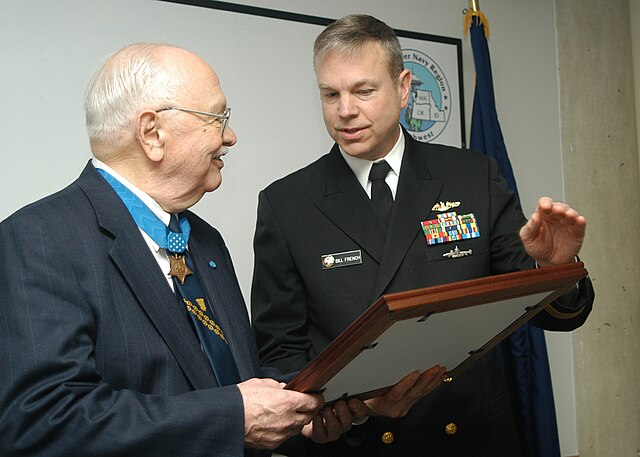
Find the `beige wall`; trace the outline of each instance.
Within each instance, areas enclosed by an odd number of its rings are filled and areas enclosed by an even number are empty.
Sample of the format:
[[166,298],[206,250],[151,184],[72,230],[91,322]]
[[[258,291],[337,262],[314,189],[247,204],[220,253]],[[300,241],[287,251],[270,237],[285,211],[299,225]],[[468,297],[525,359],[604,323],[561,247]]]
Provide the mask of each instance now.
[[636,123],[638,142],[638,149],[640,154],[640,0],[630,0],[631,33],[634,79],[636,110]]
[[[638,143],[632,55],[631,24],[637,29],[637,20],[631,21],[629,0],[556,0],[562,144],[566,196],[589,218],[587,241],[582,256],[588,266],[596,291],[596,305],[587,323],[573,334],[578,448],[581,457],[602,456],[638,456],[640,452],[640,272],[638,267],[640,214],[640,191],[638,159]],[[634,0],[633,10],[637,17],[638,1]]]

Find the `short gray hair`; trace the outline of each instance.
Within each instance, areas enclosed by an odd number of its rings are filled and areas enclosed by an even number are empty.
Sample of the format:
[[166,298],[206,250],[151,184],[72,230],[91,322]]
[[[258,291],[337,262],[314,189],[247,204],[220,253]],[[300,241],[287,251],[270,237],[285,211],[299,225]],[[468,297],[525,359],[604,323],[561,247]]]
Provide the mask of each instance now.
[[159,109],[174,104],[183,82],[178,73],[169,69],[162,59],[162,51],[175,46],[162,44],[142,43],[127,46],[111,54],[93,76],[86,90],[84,104],[87,132],[90,139],[114,145],[131,129],[137,115],[142,109]]
[[357,56],[366,44],[373,42],[378,42],[387,56],[388,69],[393,80],[404,70],[401,46],[393,29],[383,22],[369,15],[353,14],[344,17],[327,26],[316,39],[314,45],[314,70],[320,60],[329,54],[336,53],[353,57]]

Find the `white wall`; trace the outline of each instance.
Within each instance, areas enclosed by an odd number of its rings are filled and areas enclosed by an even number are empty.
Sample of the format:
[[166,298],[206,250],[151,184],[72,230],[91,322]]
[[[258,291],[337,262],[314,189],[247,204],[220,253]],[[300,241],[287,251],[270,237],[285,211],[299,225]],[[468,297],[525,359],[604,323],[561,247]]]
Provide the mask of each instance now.
[[[315,159],[329,149],[331,143],[323,128],[311,64],[311,46],[317,30],[306,24],[287,24],[287,32],[282,21],[255,17],[243,18],[242,26],[234,26],[237,14],[148,0],[33,0],[3,0],[0,6],[0,49],[3,61],[0,83],[2,98],[0,129],[3,178],[0,182],[0,220],[27,203],[65,186],[77,176],[90,155],[84,129],[82,98],[90,74],[106,54],[130,42],[161,41],[185,46],[206,58],[218,72],[233,113],[231,124],[240,139],[226,159],[223,187],[199,203],[195,210],[221,230],[233,255],[245,297],[250,287],[252,260],[251,244],[258,191],[272,181]],[[491,34],[490,43],[498,111],[526,214],[531,212],[538,196],[544,194],[557,198],[563,197],[553,0],[482,0],[481,7],[490,20]],[[326,0],[322,2],[297,0],[249,0],[236,3],[333,18],[356,12],[372,14],[398,29],[463,38],[462,12],[468,1],[411,0],[387,1]],[[577,454],[570,335],[548,335],[563,455]],[[463,40],[467,133],[473,93],[473,63],[468,39]],[[291,40],[291,27],[304,38]],[[232,43],[241,43],[243,52],[235,51]]]

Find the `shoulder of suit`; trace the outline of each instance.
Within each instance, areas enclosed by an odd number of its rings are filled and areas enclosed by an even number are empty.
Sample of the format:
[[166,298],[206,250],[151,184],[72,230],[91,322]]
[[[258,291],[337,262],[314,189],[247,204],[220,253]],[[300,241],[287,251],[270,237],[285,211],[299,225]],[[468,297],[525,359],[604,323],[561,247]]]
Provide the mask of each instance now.
[[44,197],[17,210],[2,222],[30,219],[42,219],[45,221],[49,221],[53,218],[59,217],[64,218],[65,208],[77,208],[81,200],[86,201],[86,197],[75,181],[66,187],[54,193]]
[[443,172],[457,170],[461,172],[468,171],[478,172],[489,169],[489,164],[493,159],[483,153],[473,150],[431,143],[422,143],[412,140],[411,145],[410,152],[422,156],[428,167],[436,176]]
[[439,159],[444,160],[463,160],[461,161],[471,160],[484,162],[490,160],[487,155],[475,150],[434,143],[427,143],[419,142],[411,138],[407,144],[414,153],[425,154],[430,158],[435,160]]
[[326,173],[330,166],[331,159],[331,153],[327,153],[315,161],[283,177],[276,180],[266,187],[264,191],[269,194],[274,193],[286,192],[290,194],[293,191],[300,189],[309,189],[320,185],[320,183],[324,183]]

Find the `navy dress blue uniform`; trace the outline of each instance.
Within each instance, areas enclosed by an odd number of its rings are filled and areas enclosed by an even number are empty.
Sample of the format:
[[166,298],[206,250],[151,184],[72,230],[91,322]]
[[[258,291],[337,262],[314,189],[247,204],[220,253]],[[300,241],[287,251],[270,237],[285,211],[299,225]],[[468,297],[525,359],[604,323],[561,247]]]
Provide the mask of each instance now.
[[[65,189],[15,213],[0,224],[0,410],[0,456],[154,456],[269,456],[268,452],[243,449],[244,417],[242,397],[236,385],[218,387],[210,366],[186,314],[121,199],[89,163],[78,180]],[[192,229],[189,245],[206,293],[222,323],[242,381],[260,375],[260,365],[250,324],[229,254],[219,232],[192,213],[186,213]]]
[[[387,228],[377,218],[371,201],[335,145],[329,153],[310,165],[268,186],[260,195],[254,244],[255,262],[252,295],[252,319],[262,362],[288,372],[301,369],[382,294],[533,268],[535,264],[525,251],[519,237],[519,229],[526,221],[514,195],[508,191],[495,163],[483,154],[432,144],[418,143],[405,132],[405,148],[391,220]],[[408,415],[400,419],[375,418],[347,433],[349,437],[324,448],[321,455],[406,456],[410,455],[511,457],[519,455],[519,446],[497,355],[493,350],[456,379],[442,385],[414,406]],[[438,202],[460,202],[453,210],[460,215],[474,213],[480,232],[480,237],[449,243],[427,245],[421,226],[422,221],[436,219],[441,212],[433,209]],[[593,293],[590,281],[584,280],[569,305],[554,303],[552,310],[537,314],[533,324],[549,330],[570,331],[582,325],[592,308]],[[324,255],[360,250],[363,263],[323,270],[320,258]],[[462,250],[472,250],[472,255],[458,258],[443,257],[457,245]]]

